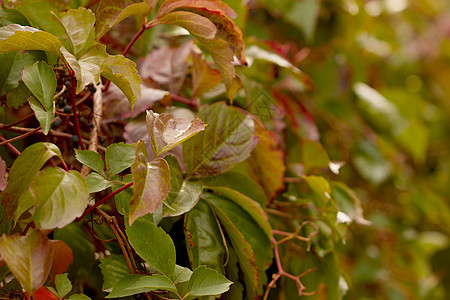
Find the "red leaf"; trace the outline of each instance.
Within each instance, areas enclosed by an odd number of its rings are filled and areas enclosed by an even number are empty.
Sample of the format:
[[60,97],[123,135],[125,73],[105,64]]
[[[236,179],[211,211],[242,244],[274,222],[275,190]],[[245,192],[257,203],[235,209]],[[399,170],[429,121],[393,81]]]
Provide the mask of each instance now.
[[56,275],[66,272],[69,266],[73,261],[73,254],[71,249],[65,242],[58,240],[51,240],[51,246],[54,252],[54,256],[53,261],[51,268],[50,275],[51,280],[53,281]]
[[[54,294],[48,289],[44,286],[41,286],[39,289],[34,292],[33,296],[33,300],[58,300],[58,297]],[[29,298],[27,291],[26,293],[27,299]]]

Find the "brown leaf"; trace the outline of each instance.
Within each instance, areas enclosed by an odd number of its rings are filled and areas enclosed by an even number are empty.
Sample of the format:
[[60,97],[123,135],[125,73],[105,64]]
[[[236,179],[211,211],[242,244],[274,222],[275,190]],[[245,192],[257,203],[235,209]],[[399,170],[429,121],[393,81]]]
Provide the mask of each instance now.
[[0,156],[0,191],[2,191],[6,189],[8,182],[8,175],[5,162],[4,162],[2,158]]
[[206,61],[202,52],[197,48],[199,47],[194,46],[191,52],[192,59],[193,63],[192,80],[193,90],[192,97],[200,97],[204,93],[212,89],[218,85],[222,80],[222,78],[219,71],[211,68]]
[[168,164],[163,158],[157,158],[149,163],[148,160],[146,147],[144,141],[139,141],[136,147],[136,157],[131,167],[134,185],[132,199],[131,197],[130,204],[129,222],[130,227],[136,219],[147,214],[155,212],[158,207],[168,195],[171,188],[170,181],[170,173]]
[[0,254],[5,261],[9,269],[14,275],[20,283],[31,295],[44,284],[50,272],[53,259],[54,251],[48,238],[43,233],[33,230],[28,236],[22,236],[18,233],[11,235],[3,234],[0,240]]
[[73,254],[71,249],[65,242],[58,240],[50,240],[54,253],[53,264],[52,262],[50,277],[53,282],[55,276],[63,273],[67,271],[68,267],[72,264],[73,260]]
[[186,61],[189,54],[192,43],[192,40],[177,47],[164,46],[158,49],[154,50],[144,58],[144,59],[140,64],[139,71],[143,79],[151,79],[163,87],[168,89],[171,93],[178,94],[179,91],[184,81],[188,66]]
[[241,80],[237,77],[235,68],[233,64],[234,56],[233,52],[230,48],[227,42],[221,39],[217,38],[213,40],[199,39],[199,40],[210,54],[214,61],[223,78],[226,87],[228,92],[228,98],[232,99],[234,95],[237,91],[241,85]]

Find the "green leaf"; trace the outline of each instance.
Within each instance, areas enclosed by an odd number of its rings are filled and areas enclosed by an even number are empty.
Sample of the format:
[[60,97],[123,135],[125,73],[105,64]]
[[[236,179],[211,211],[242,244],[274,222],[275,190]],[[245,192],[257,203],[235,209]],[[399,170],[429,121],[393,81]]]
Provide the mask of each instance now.
[[302,160],[304,167],[304,171],[307,175],[311,169],[316,168],[328,168],[330,161],[329,157],[326,151],[321,144],[315,141],[311,140],[302,140]]
[[109,257],[100,259],[100,264],[99,266],[103,275],[103,282],[102,291],[110,292],[116,283],[122,278],[130,274],[124,257],[125,256],[121,255],[111,254]]
[[72,49],[72,53],[77,57],[83,50],[93,44],[94,36],[94,26],[96,19],[94,13],[90,10],[83,7],[79,7],[78,9],[70,9],[66,12],[62,13],[59,19],[64,28],[71,45]]
[[181,283],[189,281],[190,278],[192,274],[192,271],[188,268],[177,265],[176,264],[173,276],[174,280],[172,281],[176,284]]
[[136,157],[131,167],[133,178],[134,186],[132,199],[130,201],[129,223],[131,224],[138,218],[147,214],[155,212],[162,202],[168,195],[171,187],[170,184],[170,173],[168,164],[164,159],[158,158],[148,163],[147,150],[144,141],[141,140],[137,145],[136,150]]
[[53,99],[56,89],[57,82],[56,77],[54,73],[52,68],[48,64],[43,61],[39,61],[32,64],[24,67],[22,73],[22,79],[25,84],[28,88],[42,105],[44,109],[48,111],[53,108]]
[[367,140],[362,140],[357,142],[352,159],[357,171],[360,173],[363,178],[367,180],[374,185],[378,185],[385,181],[391,174],[392,170],[392,166],[390,162],[384,158],[382,154],[375,144]]
[[66,273],[64,274],[60,274],[55,277],[55,285],[59,295],[59,298],[64,298],[72,289],[72,284],[70,280],[68,278],[68,274]]
[[230,245],[228,250],[229,256],[228,262],[226,266],[226,270],[227,278],[233,282],[233,284],[230,289],[230,291],[223,295],[223,300],[243,300],[245,296],[243,283],[240,282],[240,276],[239,259],[237,255],[235,250]]
[[20,74],[21,70],[25,65],[33,63],[35,60],[35,58],[27,52],[14,52],[8,53],[0,54],[0,94],[5,94],[18,87],[21,79],[21,75]]
[[220,273],[224,274],[224,267],[225,257],[227,250],[224,244],[223,234],[219,228],[217,218],[209,206],[204,200],[200,200],[195,207],[186,214],[184,221],[184,226],[187,249],[192,268],[195,268],[204,265],[216,270]]
[[0,53],[5,53],[28,50],[43,50],[54,54],[59,57],[62,57],[60,49],[64,49],[63,45],[59,39],[50,33],[36,29],[32,27],[15,24],[11,24],[0,28]]
[[106,189],[112,186],[112,183],[101,175],[95,172],[92,172],[85,178],[89,193],[94,193],[105,190]]
[[[249,241],[255,239],[255,237],[250,237],[250,240],[248,240],[236,226],[231,218],[228,217],[226,212],[221,209],[219,205],[214,205],[212,208],[219,219],[221,224],[224,228],[231,243],[239,259],[239,265],[244,276],[244,280],[246,288],[247,296],[250,300],[256,298],[259,282],[259,272],[255,254]],[[211,199],[218,198],[219,196],[204,193],[202,196],[209,204]],[[244,214],[248,221],[251,221],[248,215]],[[237,212],[238,214],[241,210],[237,207]]]
[[108,174],[111,176],[117,174],[130,167],[135,159],[135,153],[136,149],[134,145],[121,143],[111,144],[113,145],[108,146],[105,152],[105,160]]
[[370,222],[364,218],[362,206],[360,200],[357,196],[356,193],[343,183],[339,182],[333,182],[331,187],[333,199],[335,199],[338,209],[343,212],[353,220],[357,223],[361,225],[370,225]]
[[158,114],[148,109],[146,118],[147,124],[147,131],[152,147],[154,153],[157,157],[166,152],[195,135],[201,131],[205,130],[205,124],[196,116],[192,122],[185,119],[179,118],[171,114]]
[[104,163],[99,153],[96,152],[91,150],[82,150],[74,149],[76,158],[79,162],[93,170],[99,173],[104,174]]
[[22,81],[20,81],[18,87],[11,90],[7,95],[7,106],[16,109],[23,105],[32,95],[28,88],[26,86]]
[[208,19],[195,13],[184,11],[176,11],[167,14],[162,17],[158,19],[158,23],[176,25],[184,28],[189,31],[192,35],[200,37],[209,40],[214,39],[217,30],[215,24]]
[[183,148],[183,153],[184,161],[187,166],[187,173],[191,175],[208,176],[218,175],[228,170],[235,164],[248,158],[251,152],[257,143],[257,139],[255,135],[255,125],[251,116],[245,114],[239,109],[227,106],[223,102],[219,102],[211,106],[204,106],[200,111],[199,116],[208,126],[202,133],[198,134],[184,143]]
[[106,50],[106,46],[101,44],[95,44],[90,47],[77,56],[75,56],[62,47],[61,50],[63,56],[71,68],[74,72],[77,80],[77,85],[76,92],[78,93],[82,91],[87,85],[91,83],[95,85],[99,82],[102,66],[105,61],[108,57]]
[[122,278],[116,283],[112,291],[106,298],[115,298],[129,296],[136,294],[148,292],[155,290],[166,290],[174,292],[178,292],[172,281],[168,277],[161,275],[156,274],[151,276],[143,275],[133,274]]
[[268,238],[272,238],[272,229],[270,225],[268,220],[268,216],[263,209],[260,204],[248,197],[241,193],[237,191],[227,187],[210,186],[205,188],[212,190],[216,194],[220,195],[232,201],[241,207],[245,212],[249,214],[258,227],[262,229]]
[[164,201],[163,214],[165,217],[176,216],[180,215],[192,209],[197,203],[199,199],[202,192],[202,186],[201,182],[195,182],[185,181],[179,168],[178,163],[176,158],[172,156],[166,156],[165,159],[168,162],[170,170],[170,181],[171,189],[168,196]]
[[303,72],[298,68],[286,59],[280,55],[275,52],[267,50],[259,46],[263,45],[252,45],[247,48],[245,52],[249,67],[251,67],[255,60],[259,60],[276,65],[289,71],[290,74],[294,76],[297,80],[306,86],[309,85],[309,77]]
[[[19,11],[15,9],[9,9],[12,8],[7,6],[9,5],[5,5],[1,11],[0,9],[0,26],[5,26],[11,24],[31,25],[30,24],[26,17]],[[2,3],[6,3],[6,1]]]
[[17,9],[16,11],[21,13],[26,20],[28,24],[23,24],[19,22],[13,22],[15,23],[25,25],[29,25],[35,28],[38,28],[50,33],[58,37],[63,35],[64,31],[54,19],[54,13],[58,13],[68,8],[66,3],[64,1],[54,0],[49,1],[31,0],[23,0],[19,1],[2,1],[11,8]]
[[313,40],[318,17],[320,12],[320,5],[317,1],[313,0],[305,0],[300,2],[295,2],[290,10],[286,12],[285,18],[302,31],[304,35],[306,40],[311,43]]
[[259,203],[263,208],[267,202],[267,198],[265,193],[261,186],[255,181],[246,174],[236,171],[232,170],[218,176],[211,177],[207,177],[202,179],[204,186],[214,186],[227,187],[237,191]]
[[62,156],[59,150],[54,144],[48,143],[37,143],[26,148],[18,158],[14,162],[10,170],[9,177],[9,181],[6,190],[1,193],[1,203],[5,210],[6,219],[9,220],[18,208],[23,212],[32,206],[25,207],[21,207],[21,199],[26,193],[28,191],[35,176],[42,167],[51,157],[56,156],[62,159]]
[[[249,293],[248,296],[250,299],[255,287],[261,294],[263,286],[266,282],[266,275],[265,270],[271,265],[273,256],[272,245],[270,240],[271,230],[266,218],[259,215],[258,210],[255,206],[260,206],[250,199],[239,196],[236,192],[230,191],[225,192],[226,187],[222,189],[223,194],[227,197],[205,193],[201,196],[208,201],[219,219],[231,241],[233,247],[238,255],[241,268],[248,278],[245,282]],[[257,266],[252,266],[252,257],[247,256],[252,255],[255,260]],[[249,243],[250,249],[244,243]],[[256,272],[256,279],[254,274]]]
[[30,106],[34,113],[36,118],[39,122],[44,134],[48,134],[49,130],[50,130],[54,115],[54,111],[53,107],[49,110],[48,111],[41,106],[43,105],[34,98],[32,96],[29,100],[29,102]]
[[90,300],[92,299],[87,296],[83,294],[74,294],[69,297],[69,300]]
[[87,205],[89,198],[89,192],[84,178],[76,171],[67,172],[59,168],[46,168],[35,178],[31,187],[31,193],[37,206],[33,216],[34,222],[39,228],[46,229],[52,229],[56,227],[61,228],[69,224],[83,213]]
[[229,290],[230,286],[233,283],[227,279],[216,271],[205,266],[200,266],[194,270],[190,279],[188,287],[190,297],[191,296],[196,296],[217,295],[221,294]]
[[47,134],[50,129],[51,124],[54,114],[54,107],[53,98],[56,90],[57,80],[52,68],[48,64],[43,61],[39,61],[31,65],[28,65],[23,68],[21,77],[24,83],[37,99],[39,103],[35,101],[30,101],[30,104],[35,112],[38,119],[45,134]]
[[[116,195],[115,195],[114,199],[116,204],[116,208],[119,213],[125,216],[127,216],[129,212],[129,205],[132,195],[133,188],[131,187],[130,187]],[[131,182],[132,182],[132,174],[128,174],[120,180],[125,184]],[[114,191],[123,186],[123,184],[119,184],[115,183],[112,189]],[[152,215],[147,215],[150,216]]]
[[329,183],[324,177],[318,176],[305,176],[303,177],[311,189],[317,197],[314,199],[316,199],[315,203],[318,209],[321,210],[325,208],[330,202],[333,202],[331,196],[331,189]]
[[149,14],[153,8],[146,3],[134,3],[130,5],[126,6],[126,0],[101,0],[97,10],[96,37],[97,41],[113,27],[120,22],[130,16],[136,15],[140,15],[145,16]]
[[168,234],[162,229],[157,227],[155,224],[144,218],[140,218],[134,222],[132,226],[127,226],[126,232],[129,239],[130,243],[138,255],[142,257],[152,268],[171,278],[174,272],[176,255],[174,243]]
[[134,108],[134,104],[137,98],[141,96],[141,87],[142,79],[139,75],[136,69],[136,64],[132,61],[128,59],[121,55],[109,55],[103,64],[102,71],[101,75],[115,84],[124,94],[127,98],[130,103],[132,109]]
[[0,240],[0,254],[2,258],[6,263],[9,269],[28,293],[32,294],[44,284],[50,272],[53,258],[53,250],[47,237],[42,233],[38,231],[32,230],[30,234],[26,236],[22,236],[19,234],[9,235],[3,234]]

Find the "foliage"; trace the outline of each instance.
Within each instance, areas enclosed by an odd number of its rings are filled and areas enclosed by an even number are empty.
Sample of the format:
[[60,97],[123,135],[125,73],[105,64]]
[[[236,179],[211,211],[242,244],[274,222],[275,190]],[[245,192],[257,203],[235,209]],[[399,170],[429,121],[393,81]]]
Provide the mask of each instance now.
[[450,294],[449,251],[450,206],[448,202],[449,160],[448,89],[450,36],[450,6],[444,1],[285,0],[147,0],[139,1],[115,0],[83,1],[5,0],[0,10],[0,146],[0,234],[0,280],[4,296],[39,299],[95,299],[127,297],[153,299],[294,299],[307,296],[313,299],[446,299]]

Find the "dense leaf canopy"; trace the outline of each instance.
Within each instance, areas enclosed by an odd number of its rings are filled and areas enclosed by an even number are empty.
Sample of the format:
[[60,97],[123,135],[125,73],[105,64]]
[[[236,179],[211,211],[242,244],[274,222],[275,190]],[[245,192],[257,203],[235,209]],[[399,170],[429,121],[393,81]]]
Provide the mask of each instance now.
[[118,0],[2,0],[0,14],[0,298],[71,299],[133,298],[138,299],[231,299],[450,299],[450,101],[450,3],[445,0]]

